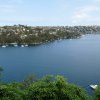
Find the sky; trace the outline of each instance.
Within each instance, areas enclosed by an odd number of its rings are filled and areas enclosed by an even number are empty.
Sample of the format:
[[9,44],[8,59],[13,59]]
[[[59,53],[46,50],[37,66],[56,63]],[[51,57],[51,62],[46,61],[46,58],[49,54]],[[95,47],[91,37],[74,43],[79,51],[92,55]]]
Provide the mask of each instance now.
[[11,25],[20,24],[24,25],[39,26],[65,26],[85,25],[100,25],[100,0],[0,0],[0,26],[5,25]]

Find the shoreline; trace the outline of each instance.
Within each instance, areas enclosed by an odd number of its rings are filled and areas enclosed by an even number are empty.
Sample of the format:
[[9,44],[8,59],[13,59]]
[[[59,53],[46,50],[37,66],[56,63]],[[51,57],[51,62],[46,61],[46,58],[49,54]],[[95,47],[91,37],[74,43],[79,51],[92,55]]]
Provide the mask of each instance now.
[[79,26],[67,27],[69,26],[63,27],[64,26],[60,27],[38,27],[40,26],[36,27],[29,26],[19,25],[16,25],[12,26],[6,26],[0,27],[0,46],[2,47],[13,46],[15,47],[20,46],[24,47],[25,46],[31,46],[40,45],[45,43],[52,42],[56,40],[70,39],[70,40],[72,39],[76,39],[81,37],[87,34],[100,34],[100,26]]
[[67,40],[78,39],[82,37],[82,36],[82,35],[75,38],[67,38],[69,39],[65,38],[61,38],[49,41],[42,42],[38,43],[0,43],[0,47],[28,47],[40,45],[53,42],[56,41]]

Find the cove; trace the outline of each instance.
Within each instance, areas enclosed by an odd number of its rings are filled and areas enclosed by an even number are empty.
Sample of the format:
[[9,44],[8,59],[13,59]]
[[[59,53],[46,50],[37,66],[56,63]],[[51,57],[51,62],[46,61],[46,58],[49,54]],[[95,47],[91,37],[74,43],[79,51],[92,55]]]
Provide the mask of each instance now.
[[37,77],[41,77],[45,75],[62,75],[69,79],[68,80],[68,81],[84,87],[88,90],[88,85],[93,84],[99,84],[100,82],[100,39],[100,35],[96,35],[92,34],[93,35],[88,34],[90,35],[85,35],[85,36],[78,39],[71,39],[73,40],[67,39],[53,42],[36,46],[30,47],[23,47],[25,48],[17,47],[10,47],[4,48],[0,47],[0,65],[3,66],[4,72],[3,70],[3,75],[2,80],[6,82],[21,81],[27,76],[33,74],[37,76]]

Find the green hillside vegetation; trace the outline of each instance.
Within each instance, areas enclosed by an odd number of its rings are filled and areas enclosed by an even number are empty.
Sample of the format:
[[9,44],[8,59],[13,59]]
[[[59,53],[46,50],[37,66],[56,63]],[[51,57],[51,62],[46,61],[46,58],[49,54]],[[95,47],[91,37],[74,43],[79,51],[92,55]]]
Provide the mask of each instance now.
[[15,43],[19,45],[23,44],[34,45],[50,42],[55,40],[66,39],[71,39],[78,38],[83,35],[85,34],[100,33],[100,26],[72,26],[74,27],[68,26],[55,26],[57,27],[53,26],[36,26],[36,27],[21,25],[15,25],[13,26],[4,26],[0,27],[0,45],[7,45],[12,46],[12,43]]
[[38,79],[32,75],[31,75],[22,82],[5,83],[0,82],[0,100],[100,100],[100,88],[99,86],[95,92],[95,96],[91,97],[87,94],[87,93],[83,88],[73,84],[69,83],[68,82],[63,76],[58,76],[60,75],[54,76],[46,76],[40,79]]

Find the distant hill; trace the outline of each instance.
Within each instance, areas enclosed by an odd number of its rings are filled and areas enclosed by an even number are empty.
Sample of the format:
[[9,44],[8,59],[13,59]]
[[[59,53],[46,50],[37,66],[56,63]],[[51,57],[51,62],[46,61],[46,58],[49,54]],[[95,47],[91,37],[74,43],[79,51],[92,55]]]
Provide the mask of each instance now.
[[26,44],[31,45],[35,45],[44,43],[56,40],[63,39],[69,39],[78,38],[82,35],[84,34],[88,34],[99,33],[100,31],[100,26],[36,26],[32,27],[32,26],[19,25],[16,25],[12,26],[4,26],[0,27],[0,45],[10,45],[14,44],[14,43],[19,45],[23,44],[24,45]]

